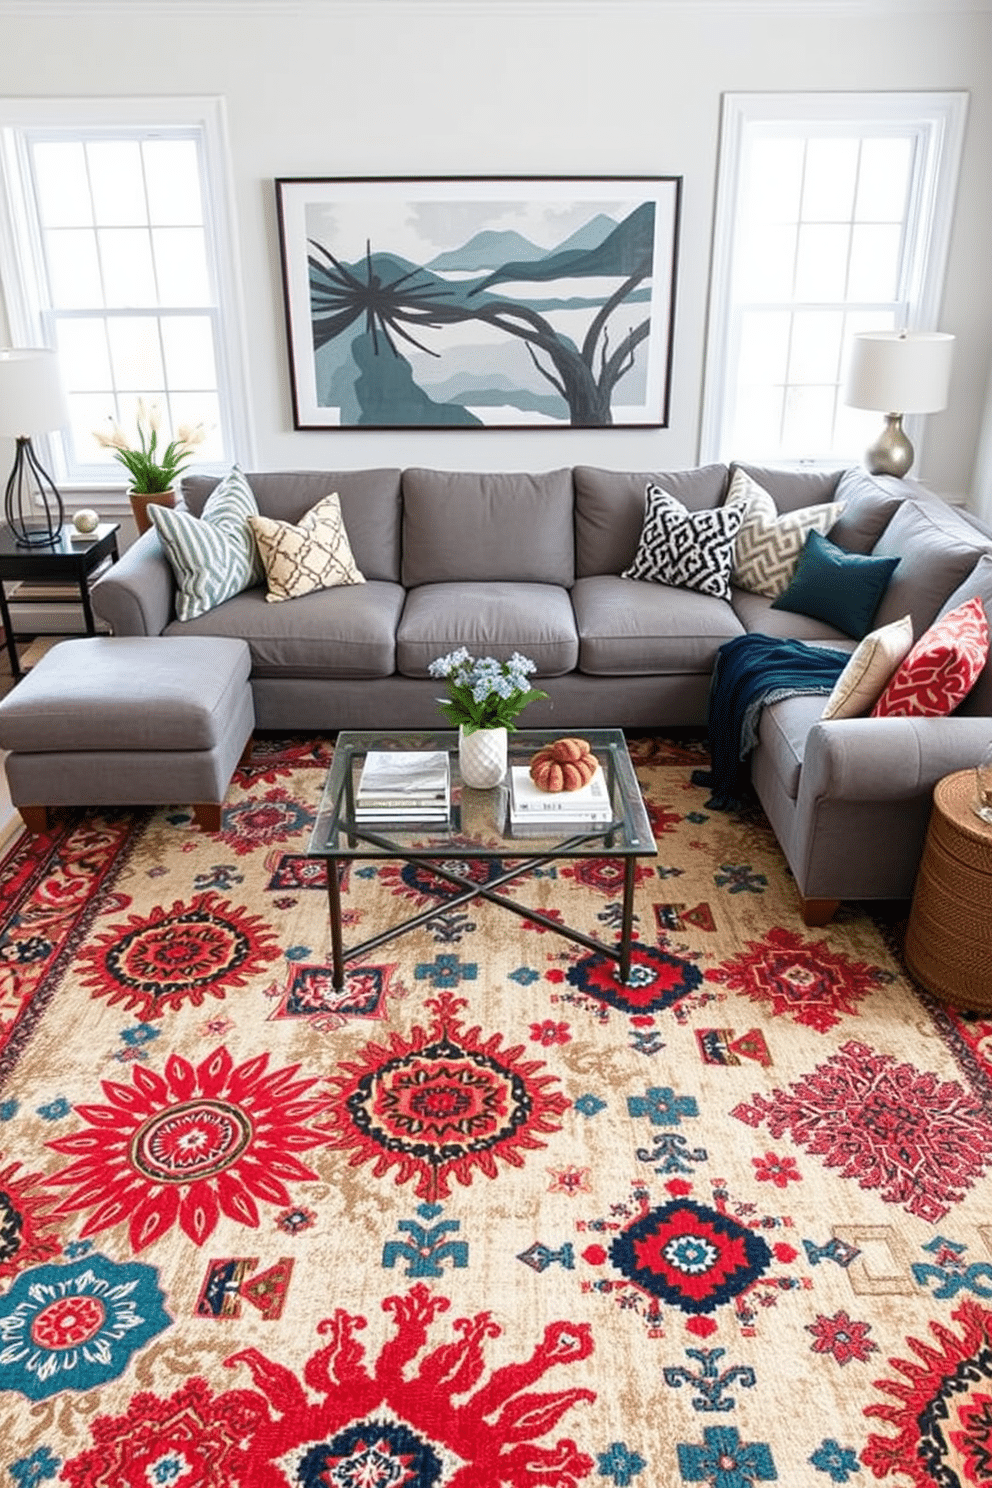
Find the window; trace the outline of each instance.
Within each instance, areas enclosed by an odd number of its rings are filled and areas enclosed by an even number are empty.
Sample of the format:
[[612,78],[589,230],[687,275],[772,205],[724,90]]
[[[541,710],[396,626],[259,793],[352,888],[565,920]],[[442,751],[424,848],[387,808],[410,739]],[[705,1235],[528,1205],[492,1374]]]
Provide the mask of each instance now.
[[854,333],[880,329],[936,329],[966,103],[965,94],[730,95],[724,99],[701,451],[702,459],[840,463],[858,459],[880,428],[878,415],[845,407],[843,395],[847,356]]
[[13,341],[57,348],[70,411],[70,427],[51,443],[53,470],[62,482],[120,484],[122,470],[93,439],[93,429],[109,429],[112,418],[133,438],[139,398],[157,406],[165,443],[185,424],[204,423],[208,436],[195,453],[197,468],[224,468],[236,458],[249,459],[236,295],[237,273],[227,221],[222,121],[219,103],[207,100],[16,101],[0,105],[5,230],[0,241],[0,260]]

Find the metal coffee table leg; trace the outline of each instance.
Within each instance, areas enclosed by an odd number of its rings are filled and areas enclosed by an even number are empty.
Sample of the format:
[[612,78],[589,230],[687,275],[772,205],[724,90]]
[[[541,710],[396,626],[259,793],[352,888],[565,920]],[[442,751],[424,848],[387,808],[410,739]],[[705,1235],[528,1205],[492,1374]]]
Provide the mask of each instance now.
[[326,872],[330,917],[333,981],[335,991],[343,991],[345,983],[345,966],[343,945],[340,888],[337,858],[329,856],[326,860]]

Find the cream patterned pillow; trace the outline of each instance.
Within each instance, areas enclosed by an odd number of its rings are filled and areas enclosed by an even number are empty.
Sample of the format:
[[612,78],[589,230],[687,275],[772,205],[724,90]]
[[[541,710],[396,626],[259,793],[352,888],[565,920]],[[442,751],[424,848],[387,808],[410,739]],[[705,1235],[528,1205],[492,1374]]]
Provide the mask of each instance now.
[[871,710],[913,645],[912,618],[908,615],[865,635],[851,656],[830,694],[821,717],[825,719],[861,717]]
[[823,503],[779,515],[772,497],[744,471],[739,468],[734,472],[724,506],[732,508],[745,506],[745,518],[736,540],[732,578],[732,583],[742,589],[774,599],[784,593],[790,582],[808,533],[813,530],[825,535],[838,518],[844,503]]
[[344,525],[338,494],[332,493],[324,498],[304,516],[297,525],[259,515],[248,519],[264,566],[267,582],[267,602],[278,602],[326,588],[364,583],[364,577],[356,565]]

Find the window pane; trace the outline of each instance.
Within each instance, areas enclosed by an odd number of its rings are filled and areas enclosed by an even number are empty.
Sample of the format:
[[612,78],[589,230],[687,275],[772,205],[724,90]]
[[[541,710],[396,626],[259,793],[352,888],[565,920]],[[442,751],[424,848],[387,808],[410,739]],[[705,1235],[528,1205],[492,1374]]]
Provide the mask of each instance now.
[[857,173],[859,142],[853,138],[816,138],[808,140],[802,206],[802,218],[804,222],[848,222],[853,212]]
[[217,381],[214,348],[213,323],[207,316],[176,316],[162,319],[161,328],[167,385],[174,390],[215,388]]
[[122,307],[139,306],[156,306],[159,302],[147,229],[121,228],[109,228],[98,232],[102,265],[108,306]]
[[68,320],[62,319],[57,324],[57,342],[61,374],[67,392],[79,392],[89,390],[100,390],[105,393],[113,387],[105,324],[103,320],[76,319]]
[[219,401],[215,393],[178,393],[171,398],[172,426],[177,429],[184,424],[193,427],[200,423],[204,425],[206,436],[202,444],[197,445],[192,464],[219,462],[224,459],[223,435]]
[[69,397],[70,415],[70,434],[75,460],[83,465],[94,467],[105,467],[113,460],[110,452],[100,447],[94,436],[94,430],[109,434],[115,415],[115,400],[113,394],[108,392],[75,393]]
[[863,142],[855,216],[860,221],[889,222],[901,223],[907,210],[910,176],[913,161],[914,143],[908,138],[867,139]]
[[756,224],[746,237],[742,245],[738,261],[737,295],[740,299],[755,301],[782,301],[792,298],[795,267],[796,241],[796,227],[772,225],[761,228]]
[[799,388],[787,388],[784,403],[781,447],[783,455],[794,459],[822,457],[828,451],[831,438],[836,392],[836,387],[811,386]]
[[803,225],[799,230],[795,287],[796,300],[808,302],[824,302],[842,299],[844,294],[850,231],[847,226]]
[[853,228],[852,235],[848,294],[851,299],[865,301],[892,301],[899,292],[898,278],[902,233],[901,225],[858,225]]
[[150,222],[155,225],[187,225],[202,224],[203,218],[198,161],[195,143],[191,140],[145,141],[143,148]]
[[836,383],[841,359],[844,317],[842,312],[800,312],[794,315],[788,374],[789,383]]
[[45,246],[50,293],[54,309],[104,307],[103,290],[95,234],[87,229],[57,229],[46,234]]
[[182,306],[206,305],[211,302],[209,275],[203,230],[195,228],[156,228],[151,231],[161,303]]
[[757,138],[753,142],[750,150],[742,203],[744,215],[762,223],[794,223],[798,221],[802,182],[804,143],[801,139]]
[[136,391],[152,386],[160,389],[165,385],[157,318],[152,317],[119,317],[108,321],[108,331],[114,380],[118,389]]
[[747,384],[785,383],[789,350],[789,339],[792,316],[787,312],[763,312],[753,311],[744,313],[741,318],[741,332],[738,358],[739,386],[742,391]]
[[38,143],[33,148],[32,155],[39,214],[42,224],[48,227],[80,227],[92,225],[91,199],[84,151],[81,143]]
[[115,140],[103,142],[91,142],[86,146],[95,218],[99,226],[128,226],[145,225],[147,217],[140,151],[137,141]]
[[777,450],[780,444],[783,388],[751,384],[741,391],[736,404],[731,446],[739,459],[746,452],[756,456],[762,453]]

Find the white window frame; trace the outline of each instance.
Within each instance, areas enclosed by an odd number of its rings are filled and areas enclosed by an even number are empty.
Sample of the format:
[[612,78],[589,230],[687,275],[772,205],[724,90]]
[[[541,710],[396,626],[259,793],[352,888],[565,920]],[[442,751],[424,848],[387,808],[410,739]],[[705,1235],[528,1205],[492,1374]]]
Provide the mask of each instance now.
[[[0,278],[12,346],[50,345],[42,252],[36,214],[28,195],[32,178],[27,161],[28,137],[49,130],[62,137],[78,129],[80,137],[98,132],[125,134],[129,130],[195,128],[200,134],[208,246],[215,275],[218,313],[217,370],[223,442],[231,460],[215,467],[195,461],[197,470],[220,472],[235,461],[251,469],[255,462],[247,376],[240,261],[230,172],[225,103],[222,97],[197,97],[0,99]],[[120,491],[119,508],[126,510],[126,476],[118,463],[82,478],[68,472],[62,435],[35,438],[64,492]]]
[[[920,157],[907,229],[915,241],[907,259],[907,270],[899,295],[907,329],[937,329],[968,104],[966,92],[851,93],[728,93],[723,96],[702,413],[698,454],[701,464],[743,457],[728,447],[732,425],[732,401],[737,372],[737,320],[732,294],[734,240],[742,214],[743,163],[747,141],[757,133],[813,137],[819,134],[836,134],[839,127],[875,135],[913,129]],[[919,455],[923,444],[923,417],[917,416],[904,421]],[[775,464],[837,464],[837,459],[790,461],[780,458]]]

